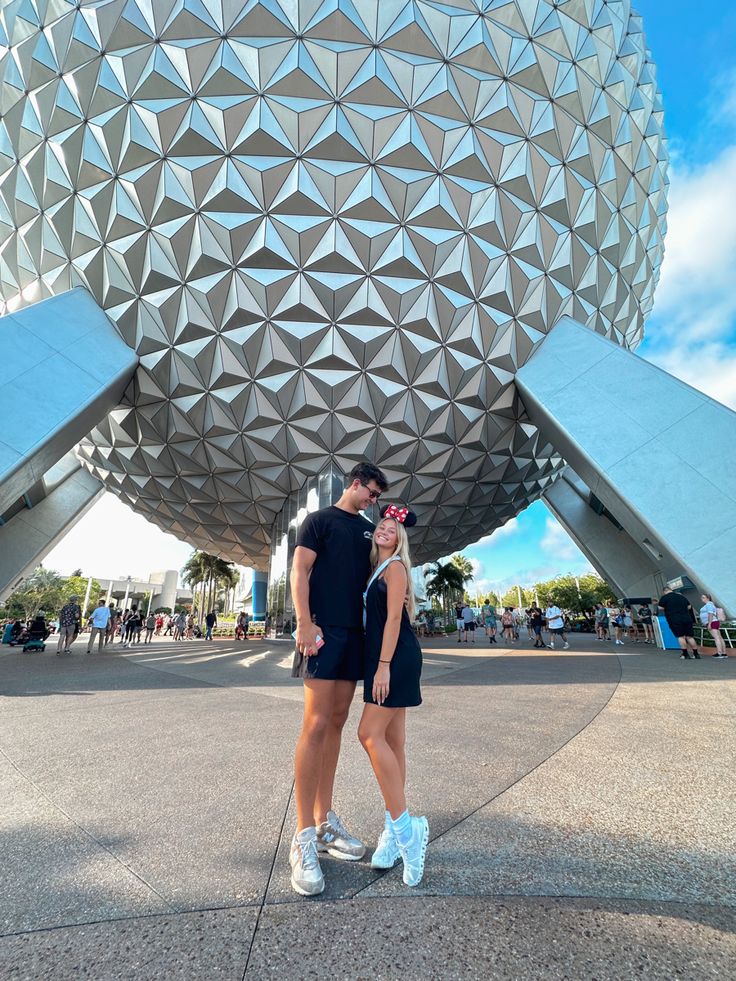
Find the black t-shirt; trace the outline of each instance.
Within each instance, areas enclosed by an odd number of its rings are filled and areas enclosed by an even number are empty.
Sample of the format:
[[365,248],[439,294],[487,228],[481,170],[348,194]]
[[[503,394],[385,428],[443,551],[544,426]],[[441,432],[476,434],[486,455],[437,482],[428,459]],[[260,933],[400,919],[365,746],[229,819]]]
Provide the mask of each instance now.
[[354,515],[334,506],[307,515],[299,531],[296,544],[310,549],[317,554],[309,579],[309,594],[310,612],[319,626],[363,627],[363,604],[362,595],[370,575],[370,554],[374,525],[361,515]]
[[659,606],[663,608],[666,619],[687,621],[691,619],[690,609],[690,605],[688,601],[682,594],[675,592],[671,592],[663,595],[659,600]]

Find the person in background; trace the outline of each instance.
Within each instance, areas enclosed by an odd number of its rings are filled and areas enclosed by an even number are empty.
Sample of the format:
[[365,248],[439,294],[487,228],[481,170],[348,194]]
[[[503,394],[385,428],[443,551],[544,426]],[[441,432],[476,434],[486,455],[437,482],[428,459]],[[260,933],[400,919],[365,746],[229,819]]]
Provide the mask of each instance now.
[[89,619],[90,631],[86,652],[87,654],[91,654],[95,638],[98,637],[98,653],[102,653],[103,648],[110,618],[110,610],[106,604],[103,597],[98,601],[98,605],[93,611]]
[[462,610],[462,617],[464,624],[464,632],[467,644],[469,635],[471,636],[473,645],[475,645],[475,615],[472,609],[467,603],[463,603]]
[[555,644],[555,637],[559,637],[563,643],[563,649],[568,649],[569,645],[565,631],[564,624],[564,618],[561,610],[550,598],[549,605],[544,614],[551,637],[549,647],[554,650]]
[[155,620],[155,627],[154,636],[160,636],[164,625],[164,618],[162,614],[158,613]]
[[156,627],[156,616],[154,613],[150,613],[146,618],[145,625],[145,631],[144,644],[150,644]]
[[713,602],[711,594],[704,594],[700,595],[703,604],[699,612],[701,623],[704,627],[708,629],[715,642],[716,648],[716,653],[712,656],[717,659],[726,659],[728,656],[725,649],[725,643],[720,631],[721,624],[720,617],[720,612]]
[[212,630],[217,624],[217,617],[215,611],[209,611],[205,617],[206,632],[205,637],[206,640],[212,640]]
[[624,631],[628,638],[630,639],[634,638],[634,642],[638,643],[638,632],[635,625],[632,608],[628,605],[623,607],[623,625]]
[[481,609],[481,618],[489,643],[496,643],[496,630],[497,628],[495,612],[495,607],[487,600],[483,605]]
[[56,655],[71,654],[71,645],[78,632],[81,622],[82,612],[78,602],[79,596],[71,595],[66,603],[62,608],[59,615],[59,631]]
[[542,638],[542,629],[544,621],[544,616],[540,607],[535,606],[530,609],[530,621],[535,642],[533,648],[546,649],[546,645]]
[[503,630],[503,639],[513,642],[514,638],[514,622],[513,611],[511,607],[505,607],[501,617],[501,622]]
[[455,606],[456,624],[458,637],[457,642],[458,644],[462,642],[464,637],[467,643],[467,638],[465,634],[465,621],[463,615],[463,602],[458,602]]
[[700,659],[701,656],[696,643],[693,632],[693,613],[692,606],[682,594],[674,591],[668,585],[658,603],[659,607],[663,609],[665,618],[670,629],[678,641],[681,651],[681,659]]
[[648,603],[642,603],[638,609],[638,616],[644,632],[644,644],[654,644],[653,618],[652,611]]

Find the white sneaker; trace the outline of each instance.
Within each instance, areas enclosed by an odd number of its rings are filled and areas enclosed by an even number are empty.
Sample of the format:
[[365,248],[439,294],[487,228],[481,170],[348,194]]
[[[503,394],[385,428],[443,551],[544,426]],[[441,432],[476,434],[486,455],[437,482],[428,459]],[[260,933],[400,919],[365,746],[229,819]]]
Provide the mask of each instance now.
[[316,849],[316,837],[301,842],[295,835],[292,841],[289,858],[292,870],[291,883],[293,889],[302,896],[308,896],[320,894],[324,889],[325,883]]
[[398,845],[399,851],[404,864],[403,879],[405,885],[412,887],[418,885],[423,877],[429,830],[426,817],[411,817],[412,833],[409,845],[404,846]]
[[565,642],[563,646],[563,649],[569,649],[569,643]]
[[393,833],[387,829],[385,827],[380,836],[375,850],[371,859],[371,867],[375,869],[390,869],[395,865],[400,856],[399,848]]
[[327,812],[327,821],[323,822],[317,829],[316,847],[318,852],[326,852],[338,859],[350,861],[357,861],[364,857],[366,850],[365,844],[350,833],[333,810]]
[[555,645],[554,646],[554,642],[550,642],[550,644],[548,645],[550,649],[554,649]]

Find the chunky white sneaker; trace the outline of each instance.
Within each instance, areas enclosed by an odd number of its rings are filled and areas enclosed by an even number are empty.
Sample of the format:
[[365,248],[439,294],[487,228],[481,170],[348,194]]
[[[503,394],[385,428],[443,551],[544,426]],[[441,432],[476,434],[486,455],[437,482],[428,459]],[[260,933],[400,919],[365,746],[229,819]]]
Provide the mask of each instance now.
[[555,646],[554,642],[550,642],[550,644],[548,645],[550,649],[554,649],[555,647]]
[[318,852],[325,852],[338,859],[350,861],[358,861],[365,855],[366,849],[365,844],[349,833],[341,821],[333,811],[328,811],[327,820],[317,827],[317,842],[316,846]]
[[324,889],[325,883],[318,856],[315,837],[302,842],[295,836],[292,841],[289,858],[292,870],[291,883],[293,889],[302,896],[308,896],[320,894]]
[[569,643],[565,642],[567,643],[564,643],[563,648],[564,649],[566,650],[569,649]]
[[398,845],[400,854],[404,864],[403,881],[408,886],[415,886],[419,884],[423,876],[429,831],[428,824],[426,817],[411,816],[412,834],[409,844],[405,846]]
[[371,867],[375,869],[390,869],[395,865],[400,856],[399,848],[393,833],[387,829],[384,828],[380,836],[375,850],[371,859]]

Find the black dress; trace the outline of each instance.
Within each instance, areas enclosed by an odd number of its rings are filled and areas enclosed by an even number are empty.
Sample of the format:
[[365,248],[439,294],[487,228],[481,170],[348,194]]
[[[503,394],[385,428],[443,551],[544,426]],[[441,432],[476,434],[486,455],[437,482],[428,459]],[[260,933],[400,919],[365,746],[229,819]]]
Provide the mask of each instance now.
[[[421,705],[420,679],[422,667],[422,656],[421,649],[410,623],[406,608],[403,608],[397,645],[390,666],[389,694],[383,705],[390,708],[401,708]],[[383,578],[378,578],[371,583],[366,596],[366,649],[364,695],[364,702],[375,704],[372,694],[374,675],[378,667],[387,617],[387,588]]]

